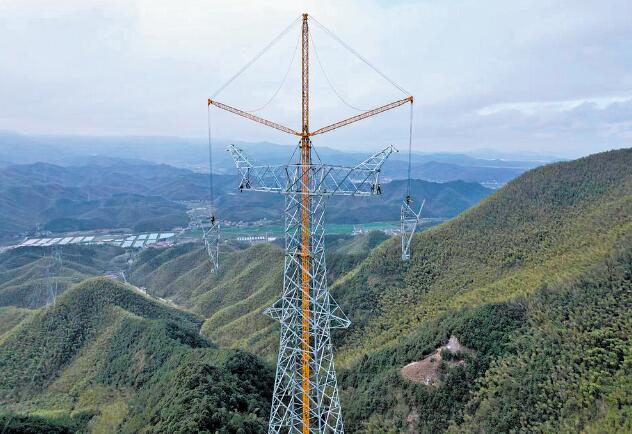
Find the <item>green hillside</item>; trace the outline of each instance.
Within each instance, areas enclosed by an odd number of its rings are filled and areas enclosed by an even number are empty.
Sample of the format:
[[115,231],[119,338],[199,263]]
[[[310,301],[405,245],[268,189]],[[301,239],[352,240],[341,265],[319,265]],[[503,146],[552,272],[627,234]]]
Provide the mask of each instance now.
[[[523,431],[602,432],[601,423],[608,424],[607,432],[628,431],[630,404],[629,363],[630,346],[626,338],[632,330],[629,318],[630,252],[632,248],[632,150],[621,150],[531,170],[456,219],[415,236],[412,262],[401,263],[398,239],[382,243],[355,267],[351,266],[331,281],[334,294],[354,323],[350,330],[335,334],[346,425],[349,432],[502,432]],[[213,309],[205,311],[194,302],[190,306],[202,315],[226,311],[236,315],[213,322],[212,315],[207,324],[230,324],[217,335],[225,344],[243,346],[261,352],[260,341],[274,345],[276,326],[256,314],[280,289],[280,269],[264,267],[279,276],[276,286],[258,278],[272,252],[272,246],[258,246],[247,262],[225,263],[227,275],[215,275],[217,291],[208,299]],[[213,292],[209,286],[196,286],[198,269],[185,262],[196,255],[192,252],[170,265],[162,260],[154,284],[178,292],[180,288],[197,288],[195,293],[182,293],[181,303]],[[436,384],[417,384],[401,376],[400,369],[412,362],[421,361],[444,344],[454,335],[468,351],[446,355],[436,368]],[[353,252],[356,240],[341,248],[330,242],[330,254]],[[266,297],[247,299],[265,288]],[[232,306],[245,303],[246,312]],[[254,288],[243,294],[243,287]]]
[[[447,223],[415,236],[412,262],[401,263],[397,239],[378,246],[360,266],[334,284],[333,292],[354,323],[351,330],[339,337],[338,363],[342,370],[343,403],[350,432],[397,432],[409,429],[432,433],[449,429],[455,432],[512,432],[517,430],[547,432],[599,431],[602,418],[612,425],[608,432],[625,432],[630,422],[630,345],[626,337],[632,330],[628,312],[630,305],[630,252],[632,248],[632,149],[604,153],[567,163],[554,164],[527,172],[473,209]],[[464,363],[441,365],[442,385],[438,387],[412,383],[403,379],[398,371],[410,362],[420,361],[453,335],[472,351],[459,356]]]
[[[577,278],[566,283],[543,286],[530,295],[502,303],[491,303],[455,310],[426,321],[396,344],[368,353],[355,366],[341,371],[340,384],[348,431],[375,433],[412,431],[425,433],[444,432],[545,432],[628,433],[632,427],[632,349],[628,339],[632,329],[629,313],[632,303],[632,239],[628,237],[612,255]],[[436,370],[440,380],[438,385],[418,384],[402,377],[400,369],[410,363],[421,360],[451,337],[455,335],[470,352],[453,355],[455,362],[437,362]]]
[[276,351],[276,332],[273,321],[262,315],[262,310],[278,299],[282,286],[283,254],[279,247],[269,244],[262,244],[222,255],[220,273],[212,273],[209,260],[204,249],[190,245],[163,251],[146,251],[141,254],[130,279],[139,286],[145,286],[151,294],[172,300],[177,304],[188,308],[207,319],[202,327],[201,333],[223,346],[239,346],[271,359]]
[[[450,221],[416,236],[413,243],[414,256],[408,264],[399,260],[399,244],[396,240],[383,244],[358,268],[334,285],[333,291],[340,303],[350,314],[355,325],[349,340],[356,349],[366,343],[372,348],[399,338],[423,319],[433,317],[449,309],[507,300],[519,295],[529,295],[544,283],[564,282],[577,276],[610,253],[617,241],[632,230],[632,149],[599,154],[571,162],[554,164],[529,171],[472,209]],[[349,351],[344,358],[355,359]]]
[[[353,433],[510,433],[514,432],[621,433],[632,432],[632,315],[632,148],[530,170],[455,219],[414,236],[412,261],[401,263],[398,238],[387,239],[375,233],[327,240],[331,289],[353,324],[351,329],[334,334],[346,432]],[[283,253],[277,245],[266,244],[245,248],[223,249],[221,272],[212,274],[205,251],[195,244],[141,252],[128,275],[132,283],[168,300],[184,309],[158,302],[127,286],[104,279],[89,280],[66,291],[54,307],[30,311],[18,296],[0,311],[0,411],[17,432],[25,424],[58,431],[133,432],[264,432],[273,375],[269,365],[235,347],[274,360],[278,326],[260,312],[280,296]],[[0,264],[4,273],[39,262],[36,257],[11,257]],[[104,253],[93,264],[117,264],[117,255]],[[453,351],[445,345],[456,339],[461,347]]]
[[33,310],[9,306],[4,307],[0,307],[0,343],[5,335],[7,337],[10,332],[24,321],[28,320],[36,312]]
[[144,433],[181,432],[264,432],[272,382],[272,370],[253,356],[242,352],[219,350],[209,341],[199,336],[198,331],[202,321],[199,317],[156,302],[126,286],[104,278],[88,280],[66,292],[53,307],[39,311],[6,333],[0,342],[0,367],[3,377],[0,387],[0,412],[6,413],[3,419],[16,433],[20,424],[58,424],[71,431]]
[[[244,250],[239,249],[231,251],[225,248],[221,258],[221,266],[218,273],[212,273],[208,257],[203,248],[189,244],[165,250],[146,250],[140,254],[130,275],[130,280],[138,286],[146,287],[152,295],[168,299],[206,318],[201,333],[221,345],[242,348],[271,360],[275,357],[278,344],[277,323],[263,315],[263,310],[280,298],[283,282],[283,250],[275,244],[256,245]],[[327,258],[331,281],[346,273],[363,260],[370,250],[387,238],[382,232],[371,232],[355,237],[328,237],[326,243],[330,248]]]

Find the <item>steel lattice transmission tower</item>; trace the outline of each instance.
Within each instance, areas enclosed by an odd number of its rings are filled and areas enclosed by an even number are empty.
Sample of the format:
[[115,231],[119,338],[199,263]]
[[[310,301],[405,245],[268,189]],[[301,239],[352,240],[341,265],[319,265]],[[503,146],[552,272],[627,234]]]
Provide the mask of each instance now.
[[395,149],[390,146],[353,167],[323,164],[319,159],[313,160],[312,137],[412,102],[412,96],[402,99],[313,131],[309,130],[309,38],[308,15],[303,13],[301,37],[302,54],[301,131],[297,131],[211,99],[208,104],[301,138],[297,148],[288,165],[256,166],[233,144],[229,148],[241,177],[239,189],[285,194],[285,240],[284,283],[282,297],[266,310],[266,314],[281,323],[280,343],[269,429],[269,434],[286,433],[290,434],[343,433],[343,422],[335,372],[331,328],[347,328],[351,324],[329,292],[327,285],[324,240],[324,211],[327,198],[334,195],[365,196],[380,194],[381,190],[379,179],[382,164]]
[[411,256],[411,245],[413,237],[421,220],[421,214],[425,201],[424,199],[417,213],[411,208],[412,201],[408,195],[401,206],[400,221],[401,244],[402,258],[403,261],[409,261]]
[[45,274],[46,306],[55,305],[57,296],[59,291],[59,280],[62,270],[62,258],[60,246],[53,246],[48,257],[48,263],[44,270]]
[[219,269],[219,254],[220,232],[220,225],[214,214],[211,214],[208,223],[201,223],[199,227],[202,231],[203,235],[203,239],[211,265],[211,272],[214,273]]

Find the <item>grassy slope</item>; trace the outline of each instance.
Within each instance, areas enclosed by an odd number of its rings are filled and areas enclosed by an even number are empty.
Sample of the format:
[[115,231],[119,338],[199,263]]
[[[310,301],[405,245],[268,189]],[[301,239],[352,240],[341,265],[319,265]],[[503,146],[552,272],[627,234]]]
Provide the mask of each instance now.
[[[202,334],[211,338],[223,346],[234,346],[247,347],[264,356],[272,356],[275,350],[274,345],[273,321],[262,315],[262,310],[273,303],[279,296],[282,286],[282,274],[283,258],[281,249],[273,245],[258,245],[251,248],[230,253],[223,257],[220,271],[216,274],[210,272],[210,265],[204,249],[196,249],[166,261],[162,256],[154,259],[161,265],[150,273],[146,274],[145,283],[148,288],[163,288],[164,296],[171,296],[176,303],[181,303],[207,319],[202,328]],[[261,329],[268,331],[260,342]],[[148,271],[146,266],[140,266],[139,272]],[[173,253],[165,252],[168,256]]]
[[122,284],[101,278],[86,281],[66,292],[54,307],[41,310],[12,331],[0,344],[0,365],[4,378],[0,386],[0,411],[43,417],[71,428],[93,432],[195,432],[231,428],[228,433],[241,428],[248,432],[263,432],[272,379],[270,370],[253,356],[233,351],[217,350],[210,342],[197,335],[202,320],[196,316],[156,302]]
[[202,334],[212,339],[222,346],[233,346],[245,348],[270,359],[274,357],[276,349],[276,339],[275,323],[262,314],[263,309],[278,299],[282,288],[283,253],[279,247],[272,245],[257,245],[245,250],[241,250],[225,254],[221,259],[221,270],[216,274],[210,272],[210,265],[204,249],[187,247],[176,251],[165,251],[161,253],[148,252],[139,258],[139,263],[132,276],[137,284],[143,283],[155,295],[169,297],[176,302],[207,318],[202,328]]
[[31,317],[31,315],[36,311],[10,306],[0,307],[0,343],[13,330],[18,327],[21,323]]

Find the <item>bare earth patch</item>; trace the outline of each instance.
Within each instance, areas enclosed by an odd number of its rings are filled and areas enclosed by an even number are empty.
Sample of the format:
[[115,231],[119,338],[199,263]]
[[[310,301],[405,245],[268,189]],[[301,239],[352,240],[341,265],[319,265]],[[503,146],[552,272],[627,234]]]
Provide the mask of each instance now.
[[[445,350],[453,354],[468,352],[473,351],[461,345],[456,336],[451,336],[447,344],[439,347],[432,353],[421,360],[410,363],[402,368],[400,372],[403,378],[418,384],[424,384],[430,386],[439,386],[439,369],[442,359],[441,352]],[[465,363],[463,360],[451,360],[445,362],[452,366],[461,365]]]

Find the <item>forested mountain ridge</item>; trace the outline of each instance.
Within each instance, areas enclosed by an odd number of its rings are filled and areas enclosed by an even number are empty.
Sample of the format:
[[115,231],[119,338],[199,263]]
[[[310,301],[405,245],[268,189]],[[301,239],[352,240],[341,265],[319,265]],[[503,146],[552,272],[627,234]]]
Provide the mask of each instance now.
[[59,262],[55,259],[52,247],[26,247],[10,251],[0,256],[0,306],[13,306],[27,308],[37,308],[52,302],[50,291],[54,289],[54,296],[63,293],[67,288],[88,278],[119,270],[125,269],[128,256],[123,249],[112,246],[100,246],[96,248],[90,246],[74,245],[66,245],[59,252]]
[[[600,419],[612,424],[610,432],[627,432],[632,402],[628,398],[632,391],[626,379],[630,361],[630,344],[626,337],[632,330],[628,312],[630,305],[630,253],[632,246],[632,149],[597,154],[571,162],[550,165],[527,172],[475,207],[451,221],[414,237],[412,262],[402,264],[397,241],[387,241],[374,250],[362,264],[333,285],[333,294],[353,321],[352,330],[338,336],[338,366],[343,368],[340,382],[349,431],[390,432],[412,429],[422,432],[454,431],[461,432],[563,431],[598,430]],[[400,377],[399,368],[422,359],[444,343],[453,334],[472,352],[460,355],[461,364],[440,366],[442,385],[437,387],[415,384]],[[595,353],[595,360],[585,364],[581,359]],[[522,401],[532,402],[527,412]],[[558,400],[545,398],[554,393]]]
[[185,306],[206,319],[200,333],[223,346],[238,346],[265,357],[272,362],[277,348],[275,322],[263,315],[263,310],[278,299],[283,283],[283,253],[280,247],[270,244],[260,244],[244,250],[223,253],[220,259],[222,265],[218,272],[212,273],[206,250],[189,245],[173,251],[145,251],[139,258],[130,276],[131,281],[140,286],[144,286],[151,294],[169,299],[180,305]]
[[[26,247],[8,251],[0,256],[0,307],[3,311],[5,324],[10,324],[9,318],[18,321],[32,311],[23,308],[38,308],[52,302],[51,289],[59,296],[72,285],[90,277],[112,274],[120,276],[123,272],[131,282],[148,290],[152,297],[167,298],[177,305],[195,312],[205,319],[201,334],[224,346],[247,348],[251,351],[272,361],[276,353],[277,339],[275,323],[261,313],[264,309],[278,299],[282,281],[283,252],[277,244],[264,244],[252,246],[225,243],[221,250],[221,270],[212,274],[206,250],[198,243],[188,243],[165,249],[147,249],[135,256],[118,247],[69,245],[59,249],[60,265],[53,259],[53,247]],[[371,249],[388,238],[384,233],[375,231],[356,236],[340,235],[326,237],[329,277],[332,282],[362,261]]]
[[[630,230],[632,203],[632,149],[599,154],[566,163],[557,163],[532,170],[519,177],[472,209],[442,225],[415,236],[413,242],[413,259],[407,263],[399,260],[399,243],[394,240],[383,244],[361,265],[331,290],[354,315],[355,331],[374,346],[380,340],[388,341],[405,330],[408,324],[414,324],[417,317],[436,313],[450,308],[478,304],[485,301],[502,301],[519,294],[527,294],[535,289],[544,281],[563,281],[577,275],[612,251],[614,243]],[[366,316],[354,297],[359,292],[367,304]],[[403,316],[397,307],[401,304],[407,305],[407,315]],[[373,320],[380,322],[364,329],[364,325]]]
[[157,302],[125,285],[103,278],[86,281],[66,292],[54,306],[39,311],[0,338],[0,365],[3,380],[0,385],[0,411],[46,417],[45,421],[27,420],[10,414],[2,418],[10,432],[18,432],[22,424],[52,423],[63,428],[64,432],[227,432],[264,432],[272,384],[272,370],[252,356],[242,352],[220,350],[198,334],[201,318]]

